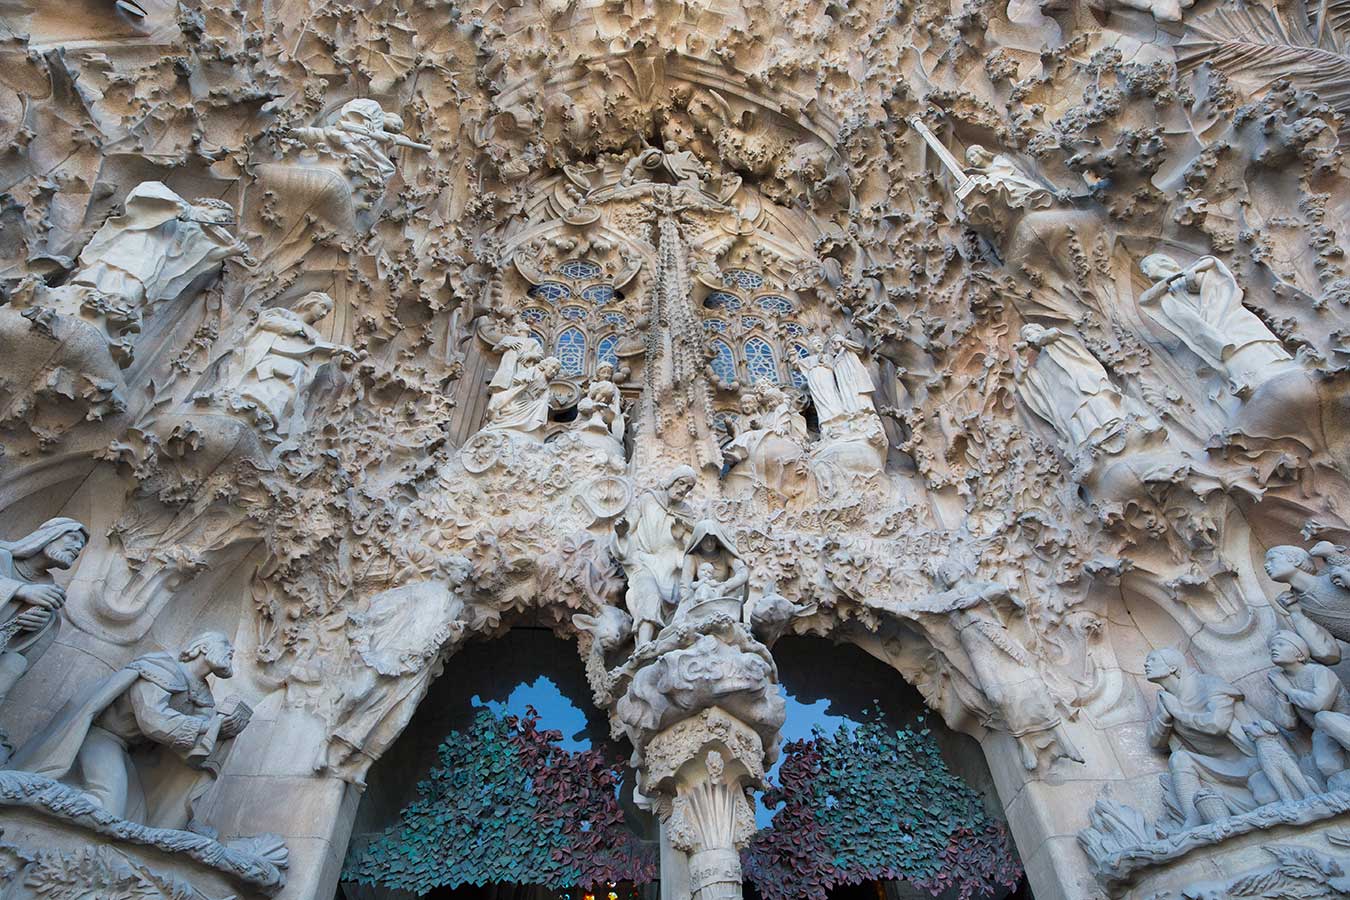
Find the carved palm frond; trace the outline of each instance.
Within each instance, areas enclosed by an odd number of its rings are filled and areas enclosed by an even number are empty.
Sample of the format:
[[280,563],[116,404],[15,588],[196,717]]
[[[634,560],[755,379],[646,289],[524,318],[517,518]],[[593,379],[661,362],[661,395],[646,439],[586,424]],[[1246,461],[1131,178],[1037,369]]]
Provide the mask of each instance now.
[[[1187,37],[1178,47],[1178,63],[1183,72],[1206,63],[1259,89],[1285,77],[1300,89],[1312,91],[1350,120],[1350,54],[1347,49],[1350,32],[1350,0],[1328,0],[1310,9],[1294,3],[1284,16],[1267,6],[1240,1],[1192,21]],[[1350,124],[1342,128],[1342,137],[1350,137]]]

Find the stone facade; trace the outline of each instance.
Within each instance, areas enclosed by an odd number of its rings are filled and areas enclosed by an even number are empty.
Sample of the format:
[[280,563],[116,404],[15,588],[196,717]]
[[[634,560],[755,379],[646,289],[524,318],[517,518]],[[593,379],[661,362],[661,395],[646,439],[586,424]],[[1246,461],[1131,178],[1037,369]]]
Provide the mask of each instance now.
[[776,754],[785,712],[772,645],[788,633],[854,644],[893,667],[948,726],[979,739],[1037,900],[1350,896],[1350,697],[1339,661],[1350,634],[1350,282],[1344,250],[1350,187],[1339,143],[1350,108],[1350,16],[1339,5],[1261,0],[782,4],[621,0],[483,4],[430,0],[17,0],[0,4],[0,511],[0,859],[4,897],[165,896],[332,899],[365,778],[462,646],[529,624],[575,641],[598,706],[633,749],[641,800],[660,818],[666,900],[737,898],[754,794]]

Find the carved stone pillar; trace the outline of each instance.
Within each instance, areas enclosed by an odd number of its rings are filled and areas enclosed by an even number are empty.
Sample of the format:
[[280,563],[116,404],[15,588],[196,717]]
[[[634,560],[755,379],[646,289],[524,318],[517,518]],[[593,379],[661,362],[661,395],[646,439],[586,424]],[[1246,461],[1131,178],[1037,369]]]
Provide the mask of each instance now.
[[[647,746],[644,789],[655,803],[671,847],[684,855],[688,865],[688,894],[694,900],[733,900],[742,896],[742,872],[738,853],[754,833],[755,825],[750,790],[764,786],[764,746],[755,730],[718,707],[711,707],[657,734]],[[681,900],[664,892],[666,900]]]

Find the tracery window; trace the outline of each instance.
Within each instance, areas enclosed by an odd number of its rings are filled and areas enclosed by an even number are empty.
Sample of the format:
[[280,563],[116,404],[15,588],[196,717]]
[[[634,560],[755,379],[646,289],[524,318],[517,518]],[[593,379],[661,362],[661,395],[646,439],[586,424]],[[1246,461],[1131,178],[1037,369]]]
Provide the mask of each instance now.
[[799,311],[795,301],[767,285],[763,275],[746,269],[731,269],[722,274],[721,289],[712,290],[702,299],[703,317],[702,325],[708,340],[712,372],[724,383],[739,381],[748,385],[764,381],[804,388],[805,380],[788,362],[805,353],[804,345],[806,329],[794,319]]
[[596,366],[602,362],[618,367],[618,347],[629,326],[629,318],[617,310],[624,296],[606,281],[603,267],[591,260],[573,259],[559,264],[546,280],[526,290],[527,304],[519,313],[547,353],[556,356],[561,362],[561,376],[567,378],[583,378],[594,373]]

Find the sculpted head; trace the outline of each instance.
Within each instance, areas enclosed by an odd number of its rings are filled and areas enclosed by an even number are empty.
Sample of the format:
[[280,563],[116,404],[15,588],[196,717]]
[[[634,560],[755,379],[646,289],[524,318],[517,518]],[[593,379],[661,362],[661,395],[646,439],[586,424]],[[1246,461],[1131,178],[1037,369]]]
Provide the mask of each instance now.
[[678,502],[683,500],[693,489],[697,480],[697,475],[693,468],[688,466],[679,466],[666,478],[665,487],[671,500]]
[[179,661],[190,662],[200,658],[205,660],[211,674],[221,678],[230,678],[233,674],[232,666],[234,651],[233,645],[224,634],[217,632],[206,632],[193,639],[179,654]]
[[389,112],[385,112],[383,116],[383,128],[386,132],[393,133],[401,133],[404,129],[404,123],[401,117],[394,113]]
[[993,163],[994,159],[994,155],[988,150],[981,145],[975,144],[967,149],[966,156],[966,160],[969,165],[973,167],[983,168]]
[[825,348],[825,343],[822,337],[817,335],[810,338],[807,345],[812,354],[819,354],[823,352]]
[[88,542],[88,530],[74,519],[60,517],[47,520],[36,530],[18,541],[6,545],[15,560],[28,560],[34,568],[46,571],[53,569],[65,570],[72,567]]
[[1274,633],[1268,641],[1271,662],[1278,666],[1283,666],[1307,662],[1311,657],[1311,651],[1305,640],[1297,633],[1287,630],[1281,630]]
[[542,361],[540,365],[544,378],[550,381],[556,377],[561,369],[561,362],[557,357],[549,356]]
[[1268,576],[1274,581],[1286,583],[1298,573],[1315,574],[1315,566],[1309,553],[1301,548],[1293,545],[1281,545],[1269,549],[1265,557],[1264,568]]
[[609,381],[613,381],[614,371],[614,366],[608,362],[601,362],[597,364],[594,378],[593,380],[598,382]]
[[744,414],[748,415],[757,412],[761,408],[760,399],[756,392],[744,392],[740,398],[739,405],[740,411]]
[[697,577],[700,582],[708,582],[713,580],[715,573],[715,568],[711,562],[703,562],[697,568]]
[[296,305],[295,310],[307,324],[312,325],[326,318],[332,311],[334,307],[334,302],[326,293],[315,291],[304,296]]
[[1034,345],[1048,333],[1048,330],[1042,326],[1032,323],[1028,323],[1023,326],[1020,332],[1021,339],[1029,344]]
[[1156,253],[1145,257],[1140,263],[1140,271],[1153,282],[1161,281],[1180,272],[1181,268],[1174,258],[1167,254],[1161,253]]
[[1147,680],[1156,684],[1161,683],[1174,675],[1178,675],[1186,670],[1186,664],[1184,656],[1177,650],[1173,648],[1159,648],[1149,653],[1146,658],[1144,666],[1144,672]]
[[462,586],[468,582],[472,573],[472,561],[461,555],[453,555],[442,560],[441,567],[447,580],[455,587]]

